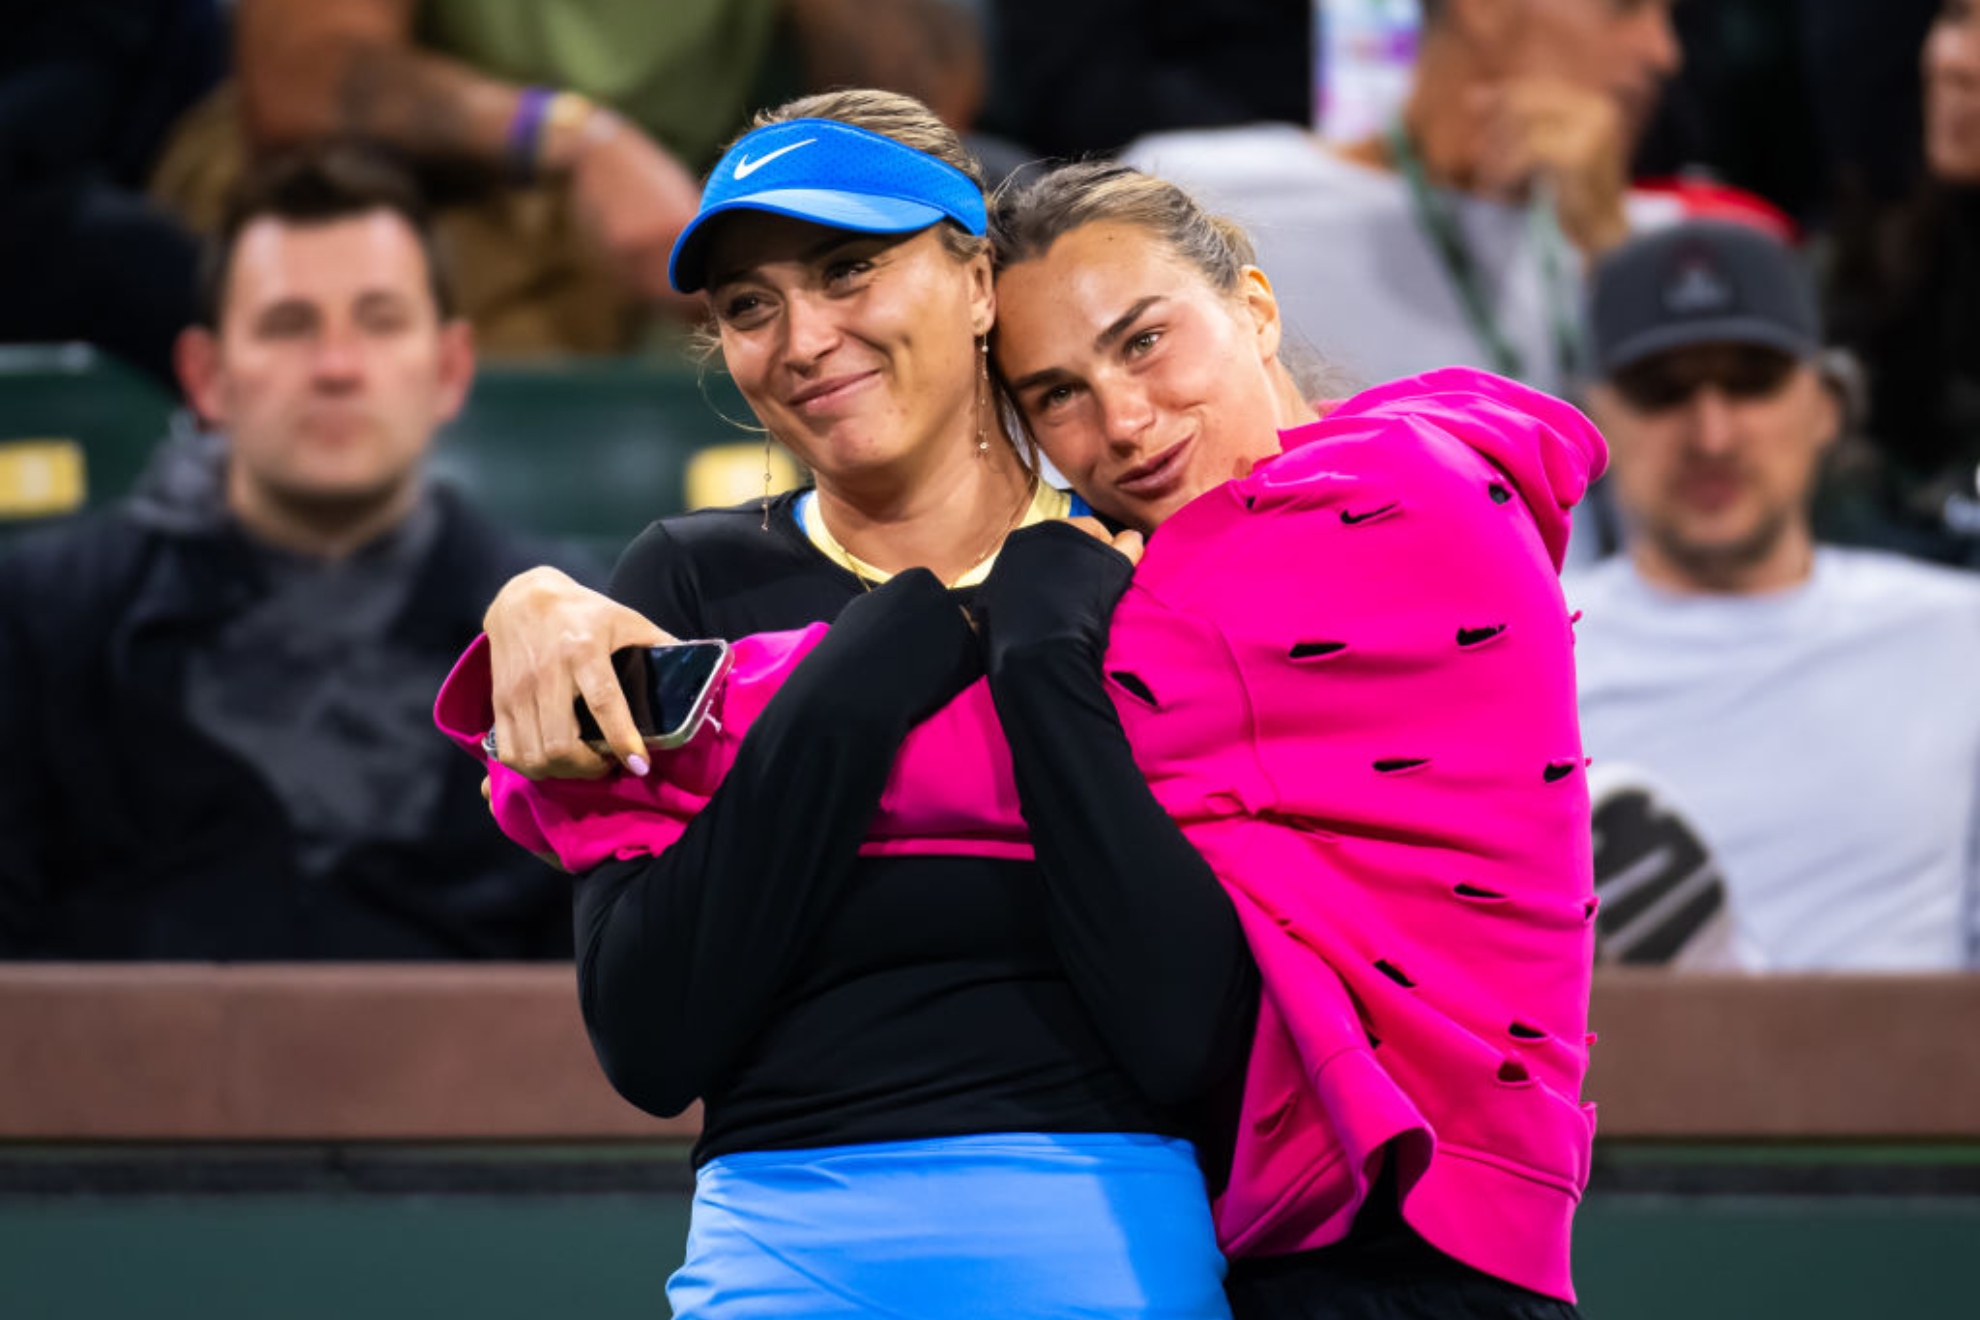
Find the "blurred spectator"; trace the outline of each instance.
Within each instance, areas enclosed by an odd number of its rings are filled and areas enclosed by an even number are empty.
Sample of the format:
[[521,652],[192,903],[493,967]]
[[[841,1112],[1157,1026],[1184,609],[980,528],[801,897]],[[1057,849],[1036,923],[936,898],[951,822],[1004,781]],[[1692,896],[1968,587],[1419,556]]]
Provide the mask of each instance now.
[[0,49],[0,274],[0,342],[86,341],[110,350],[170,386],[172,341],[192,319],[197,241],[183,226],[145,201],[144,186],[168,123],[219,80],[224,68],[224,30],[211,0],[74,0],[57,5],[20,6],[10,17]]
[[1292,326],[1330,360],[1379,380],[1451,364],[1479,365],[1559,393],[1575,375],[1582,259],[1620,242],[1632,225],[1626,174],[1631,149],[1680,59],[1664,0],[1619,4],[1557,0],[1429,0],[1408,104],[1389,134],[1336,149],[1301,130],[1280,126],[1154,137],[1129,148],[1128,160],[1180,182],[1252,230]]
[[364,0],[238,0],[236,32],[237,83],[188,119],[158,177],[158,192],[203,229],[212,225],[216,200],[238,174],[246,152],[334,136],[363,135],[415,159],[430,192],[452,203],[441,208],[443,239],[457,259],[463,306],[485,351],[613,351],[629,346],[649,305],[685,306],[665,282],[670,246],[699,201],[696,174],[779,84],[884,86],[918,95],[958,127],[973,117],[984,90],[980,40],[973,12],[951,0]]
[[1879,214],[1853,216],[1838,234],[1831,307],[1836,336],[1859,352],[1867,367],[1871,406],[1868,428],[1876,464],[1859,477],[1870,508],[1839,508],[1839,532],[1939,559],[1980,569],[1980,5],[1973,0],[1946,0],[1923,48],[1926,180],[1910,204]]
[[1047,156],[1074,158],[1118,150],[1135,138],[1155,132],[1271,121],[1304,124],[1311,118],[1312,0],[992,0],[999,129]]
[[1569,602],[1584,611],[1576,643],[1585,745],[1595,760],[1634,763],[1670,786],[1718,855],[1743,943],[1768,969],[1936,970],[1973,966],[1980,815],[1980,579],[1882,552],[1816,546],[1808,512],[1818,465],[1843,422],[1844,405],[1825,377],[1813,284],[1785,246],[1747,226],[1697,221],[1636,240],[1607,259],[1594,275],[1591,325],[1601,382],[1590,392],[1591,411],[1612,445],[1611,490],[1625,521],[1627,554],[1568,580]]
[[59,958],[216,959],[530,957],[570,953],[568,880],[514,849],[493,828],[478,790],[479,771],[431,732],[429,712],[436,689],[501,581],[543,557],[422,478],[433,431],[461,407],[474,369],[470,329],[455,318],[410,179],[369,155],[347,147],[274,165],[240,194],[215,244],[204,282],[211,327],[186,331],[178,355],[185,391],[221,432],[166,446],[141,492],[125,506],[17,541],[0,564],[0,743],[19,770],[0,799],[0,954]]

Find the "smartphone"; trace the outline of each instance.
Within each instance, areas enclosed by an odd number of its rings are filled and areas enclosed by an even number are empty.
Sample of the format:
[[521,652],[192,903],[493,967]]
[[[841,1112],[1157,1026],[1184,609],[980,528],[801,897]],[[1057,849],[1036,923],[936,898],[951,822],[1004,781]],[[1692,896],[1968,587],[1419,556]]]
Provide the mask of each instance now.
[[[732,661],[729,643],[719,640],[694,640],[653,647],[629,647],[613,653],[612,662],[635,724],[649,748],[665,749],[681,746],[690,740],[706,720],[716,692]],[[609,754],[610,748],[581,696],[574,704],[581,737],[592,749]]]

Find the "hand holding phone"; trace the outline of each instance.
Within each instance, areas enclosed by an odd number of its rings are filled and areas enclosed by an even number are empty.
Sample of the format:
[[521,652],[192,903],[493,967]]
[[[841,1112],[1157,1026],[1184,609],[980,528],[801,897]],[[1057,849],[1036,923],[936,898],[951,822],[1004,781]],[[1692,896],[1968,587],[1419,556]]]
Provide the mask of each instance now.
[[[495,728],[499,731],[503,763],[530,778],[595,778],[623,765],[638,774],[646,769],[646,749],[637,735],[618,688],[610,655],[623,648],[671,643],[675,638],[633,609],[581,585],[555,569],[541,565],[510,580],[497,595],[485,614]],[[578,694],[588,694],[615,750],[603,756],[580,741],[572,704]]]
[[[694,640],[656,646],[624,648],[612,654],[613,669],[637,731],[648,749],[670,749],[686,744],[709,719],[714,697],[733,660],[728,642],[720,640]],[[592,750],[609,757],[614,753],[581,695],[573,703],[580,737]],[[483,749],[492,757],[499,756],[496,734],[492,729],[482,738]],[[484,798],[489,794],[484,780]]]
[[[715,695],[730,666],[733,654],[727,642],[719,640],[690,640],[659,646],[626,648],[613,653],[612,662],[634,724],[648,748],[669,749],[688,743],[707,720]],[[581,738],[593,749],[609,755],[611,749],[581,696],[574,704]]]

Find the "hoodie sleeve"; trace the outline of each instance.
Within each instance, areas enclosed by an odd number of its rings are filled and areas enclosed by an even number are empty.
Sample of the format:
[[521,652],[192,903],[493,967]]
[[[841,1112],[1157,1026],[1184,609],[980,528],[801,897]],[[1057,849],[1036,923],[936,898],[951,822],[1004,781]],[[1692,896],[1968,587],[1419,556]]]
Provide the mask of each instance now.
[[651,753],[653,772],[643,779],[619,772],[597,779],[530,779],[490,758],[481,740],[493,722],[489,647],[485,635],[472,643],[443,684],[435,705],[435,723],[458,747],[481,763],[490,777],[490,805],[498,826],[510,840],[532,853],[552,855],[565,871],[582,872],[609,860],[653,856],[676,842],[722,781],[755,720],[791,671],[828,631],[821,623],[795,632],[756,634],[732,643],[732,668],[717,688],[707,724],[685,746]]
[[1607,467],[1607,446],[1593,424],[1571,404],[1518,382],[1471,368],[1454,367],[1403,378],[1364,392],[1330,410],[1320,427],[1342,434],[1408,422],[1455,438],[1499,468],[1533,519],[1557,572],[1564,562],[1571,523],[1570,512]]

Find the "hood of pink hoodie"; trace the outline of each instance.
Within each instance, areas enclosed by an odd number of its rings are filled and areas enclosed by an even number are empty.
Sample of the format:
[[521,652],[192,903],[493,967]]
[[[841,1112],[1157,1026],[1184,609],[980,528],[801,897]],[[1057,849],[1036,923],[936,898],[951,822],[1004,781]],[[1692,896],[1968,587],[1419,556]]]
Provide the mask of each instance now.
[[[656,855],[677,840],[719,787],[750,728],[791,671],[824,636],[825,624],[801,630],[754,635],[735,642],[733,667],[716,695],[708,724],[683,748],[653,751],[649,776],[613,773],[596,780],[531,780],[488,757],[481,741],[494,720],[487,638],[477,638],[456,664],[436,699],[435,720],[441,731],[490,770],[491,807],[498,825],[511,839],[535,853],[553,855],[566,870],[581,871],[609,860]],[[901,750],[861,850],[862,854],[956,854],[1031,859],[1033,851],[1020,814],[1009,750],[997,723],[986,683],[979,679],[950,706],[919,728]]]
[[1286,452],[1345,433],[1365,436],[1401,421],[1425,425],[1472,449],[1501,472],[1533,521],[1557,573],[1565,561],[1573,509],[1607,468],[1607,445],[1587,418],[1568,402],[1505,378],[1471,368],[1448,368],[1398,380],[1360,393],[1329,413],[1323,422],[1282,433]]

